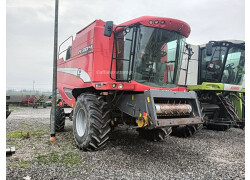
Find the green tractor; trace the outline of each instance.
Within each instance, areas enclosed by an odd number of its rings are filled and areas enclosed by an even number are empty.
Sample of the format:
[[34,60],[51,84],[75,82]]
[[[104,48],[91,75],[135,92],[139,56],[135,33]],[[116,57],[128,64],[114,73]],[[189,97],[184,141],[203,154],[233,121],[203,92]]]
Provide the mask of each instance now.
[[47,106],[45,99],[45,97],[46,96],[42,95],[38,98],[36,97],[37,100],[34,102],[33,107],[34,108],[39,108],[37,107],[42,106],[44,108],[48,107]]
[[184,85],[188,85],[189,91],[196,91],[201,105],[205,121],[204,125],[208,129],[224,131],[232,127],[237,127],[244,128],[245,124],[245,95],[243,85],[244,87],[245,63],[245,41],[229,40],[227,41],[211,41],[205,45],[190,45],[193,52],[192,57],[188,59],[187,63],[185,64],[186,68],[183,68],[182,76],[186,76]]

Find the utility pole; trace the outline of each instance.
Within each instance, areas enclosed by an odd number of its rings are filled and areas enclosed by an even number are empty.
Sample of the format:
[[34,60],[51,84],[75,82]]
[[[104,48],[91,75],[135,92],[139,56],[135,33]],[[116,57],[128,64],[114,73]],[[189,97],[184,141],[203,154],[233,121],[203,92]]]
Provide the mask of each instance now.
[[33,93],[34,91],[35,93],[34,88],[35,81],[33,79]]
[[56,101],[57,79],[57,57],[58,39],[58,0],[55,0],[55,15],[54,32],[54,48],[53,65],[53,77],[52,94],[52,106],[50,118],[50,126],[51,132],[50,139],[51,141],[55,141],[56,140],[55,125],[55,121],[56,105]]

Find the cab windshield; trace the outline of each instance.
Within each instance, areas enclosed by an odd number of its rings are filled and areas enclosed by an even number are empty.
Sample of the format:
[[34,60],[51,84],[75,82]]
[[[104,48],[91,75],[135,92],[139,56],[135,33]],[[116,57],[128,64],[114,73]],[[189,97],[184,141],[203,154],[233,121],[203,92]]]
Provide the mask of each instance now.
[[116,81],[126,81],[135,80],[136,82],[155,87],[172,88],[177,86],[178,84],[181,67],[181,61],[184,49],[185,41],[185,37],[176,32],[167,30],[143,26],[141,25],[134,27],[126,28],[122,31],[117,32],[115,37],[116,37],[115,43],[116,51],[116,61]]
[[242,84],[245,68],[245,51],[241,49],[232,47],[231,49],[230,47],[227,57],[225,67],[223,72],[222,81],[220,82],[224,83],[229,84],[241,85]]
[[216,46],[212,48],[212,56],[206,56],[205,48],[202,49],[201,56],[201,81],[204,82],[210,82],[223,83],[228,84],[241,85],[243,80],[245,64],[245,51],[243,47],[236,46],[236,48],[233,44],[227,47],[225,46]]
[[182,55],[183,53],[185,41],[185,37],[175,32],[157,28],[147,27],[141,25],[138,30],[137,39],[137,43],[135,55],[134,67],[134,75],[133,79],[138,82],[147,85],[151,86],[158,87],[172,88],[177,86],[179,79]]

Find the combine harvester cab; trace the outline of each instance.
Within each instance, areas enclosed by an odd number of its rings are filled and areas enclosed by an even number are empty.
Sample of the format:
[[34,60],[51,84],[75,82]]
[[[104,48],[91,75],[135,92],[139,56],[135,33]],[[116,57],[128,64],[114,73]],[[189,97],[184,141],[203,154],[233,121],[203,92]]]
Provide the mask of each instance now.
[[211,41],[207,44],[198,46],[190,45],[193,51],[192,57],[188,62],[188,73],[186,74],[182,70],[182,79],[185,74],[186,76],[186,85],[188,86],[189,90],[196,91],[203,110],[205,125],[208,129],[217,130],[226,130],[233,126],[236,127],[244,128],[245,124],[245,105],[244,94],[245,64],[245,41],[227,40],[229,41]]
[[[113,25],[112,21],[105,22],[98,19],[77,33],[75,39],[71,37],[65,40],[73,43],[64,50],[59,46],[58,71],[58,76],[57,87],[64,101],[73,108],[73,132],[76,143],[79,148],[85,150],[98,150],[104,146],[109,138],[109,134],[111,130],[120,124],[124,124],[137,130],[140,136],[153,141],[163,140],[168,135],[172,132],[173,135],[184,137],[190,136],[197,132],[202,126],[203,122],[200,105],[198,98],[195,92],[187,92],[187,88],[178,85],[184,48],[186,44],[185,39],[190,35],[190,26],[184,22],[174,19],[159,17],[144,16],[118,25]],[[59,131],[63,130],[65,119],[64,109],[57,105],[56,114],[56,130]],[[60,57],[64,53],[65,57]]]

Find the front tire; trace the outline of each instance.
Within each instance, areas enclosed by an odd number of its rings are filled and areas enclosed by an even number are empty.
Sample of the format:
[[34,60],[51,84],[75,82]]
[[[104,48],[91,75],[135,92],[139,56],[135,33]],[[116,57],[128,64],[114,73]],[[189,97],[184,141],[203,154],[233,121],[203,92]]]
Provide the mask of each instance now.
[[195,134],[200,131],[203,127],[203,124],[198,124],[196,125],[187,125],[183,126],[175,127],[172,128],[172,132],[171,135],[173,136],[180,137],[184,138],[193,136]]
[[172,129],[171,127],[167,128],[162,128],[149,130],[147,129],[138,129],[139,135],[141,137],[148,140],[153,141],[161,141],[163,140],[171,133]]
[[103,148],[106,144],[109,138],[109,133],[111,129],[110,124],[111,118],[110,120],[110,115],[109,110],[104,108],[106,104],[104,101],[101,101],[101,98],[93,94],[86,94],[82,93],[77,99],[73,113],[73,132],[75,141],[78,148],[87,151],[94,151]]

